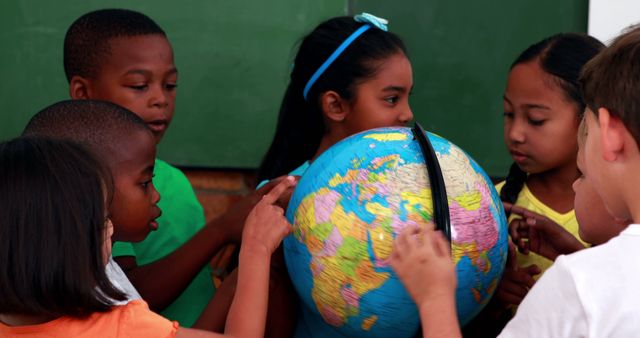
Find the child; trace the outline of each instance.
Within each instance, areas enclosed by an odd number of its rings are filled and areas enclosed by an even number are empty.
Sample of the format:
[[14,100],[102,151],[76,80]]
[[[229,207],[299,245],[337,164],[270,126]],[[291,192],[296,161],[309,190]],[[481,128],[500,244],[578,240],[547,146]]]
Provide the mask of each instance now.
[[353,134],[372,128],[405,125],[414,118],[409,105],[409,95],[413,87],[412,70],[404,44],[398,36],[387,31],[386,21],[365,13],[354,17],[337,17],[322,23],[303,39],[296,55],[288,86],[281,104],[276,132],[271,145],[258,171],[258,181],[268,180],[285,174],[302,175],[311,161],[335,143]]
[[[584,167],[581,167],[585,182],[590,182],[602,200],[608,213],[618,221],[632,223],[617,236],[605,243],[567,256],[559,256],[553,265],[531,290],[521,305],[515,317],[502,332],[502,337],[631,337],[637,335],[637,305],[640,301],[637,286],[640,282],[638,256],[640,252],[640,199],[638,195],[640,162],[640,129],[637,90],[640,86],[640,28],[635,27],[614,40],[610,45],[585,65],[580,79],[587,108],[585,112],[587,135],[584,147]],[[453,337],[457,334],[450,315],[438,324],[430,312],[438,312],[455,306],[453,296],[456,288],[438,282],[439,290],[421,285],[427,295],[423,299],[429,299],[431,305],[425,312],[423,326],[439,327]],[[452,274],[446,255],[441,255],[424,261],[425,269],[438,280],[451,278]],[[621,227],[616,224],[589,224],[579,224],[585,237],[604,239]],[[427,238],[434,235],[430,232],[426,232]],[[584,208],[588,214],[592,208]],[[434,333],[425,337],[437,337]],[[438,297],[441,293],[449,296]]]
[[[546,217],[516,206],[506,204],[505,208],[512,213],[522,217],[513,221],[509,228],[512,239],[516,243],[523,243],[522,238],[527,238],[527,249],[555,262],[556,257],[563,254],[569,254],[584,249],[584,245],[562,227]],[[601,198],[595,191],[591,181],[582,175],[574,182],[576,219],[580,225],[579,232],[580,238],[586,242],[595,245],[603,244],[612,238],[618,235],[627,227],[629,223],[621,220],[614,219],[606,210]],[[584,142],[586,138],[586,128],[583,120],[580,125],[578,136],[579,148],[577,159],[578,168],[584,168]],[[602,224],[610,224],[610,227],[598,227]],[[590,230],[600,228],[596,233]]]
[[[276,132],[271,145],[258,171],[258,181],[267,180],[286,174],[303,175],[310,162],[335,143],[355,133],[377,127],[406,125],[413,117],[409,104],[409,95],[413,86],[412,70],[403,42],[394,34],[386,31],[386,21],[367,14],[354,17],[337,17],[322,23],[303,39],[296,55],[290,81],[281,104]],[[288,280],[282,250],[273,261],[280,268],[274,274]],[[295,333],[297,337],[314,335],[304,324],[305,313],[303,312]]]
[[[4,206],[0,211],[0,256],[3,262],[0,271],[0,336],[48,337],[118,337],[122,336],[149,337],[219,337],[225,335],[180,328],[176,324],[151,312],[144,301],[137,300],[115,307],[109,300],[125,298],[106,278],[104,267],[110,254],[113,228],[105,206],[114,194],[110,187],[108,170],[82,146],[67,140],[25,137],[0,144],[0,197]],[[268,268],[271,253],[291,230],[280,208],[273,205],[281,194],[294,184],[294,180],[288,178],[265,196],[248,217],[243,237],[238,288],[227,324],[227,334],[237,337],[259,337],[263,335],[267,304]],[[249,273],[253,283],[248,282]]]
[[[114,223],[115,228],[113,240],[134,242],[143,240],[150,232],[158,227],[156,220],[161,212],[157,205],[160,197],[154,186],[152,181],[156,149],[153,135],[144,122],[139,117],[125,109],[112,103],[92,100],[73,100],[59,102],[44,109],[32,117],[23,131],[23,135],[33,135],[69,139],[87,146],[105,163],[113,177],[112,183],[114,192],[109,206],[110,218]],[[119,267],[111,259],[106,269],[110,280],[128,295],[128,300],[139,299],[140,296]]]
[[[119,242],[114,245],[114,257],[151,308],[174,320],[178,320],[182,325],[221,330],[224,323],[224,317],[205,323],[195,323],[215,291],[208,262],[227,243],[240,241],[244,219],[254,205],[277,181],[242,200],[223,216],[205,225],[204,212],[183,172],[156,158],[154,184],[163,197],[159,204],[164,214],[157,220],[159,228],[145,240],[134,244]],[[64,66],[69,85],[70,94],[73,99],[96,99],[110,101],[129,109],[142,118],[154,133],[156,143],[160,142],[173,117],[177,82],[177,70],[174,64],[172,48],[163,30],[150,18],[138,12],[119,9],[107,9],[88,13],[77,19],[67,31],[64,46]],[[226,316],[228,304],[221,313]]]
[[[515,162],[512,166],[506,180],[496,186],[503,201],[520,206],[547,217],[577,237],[578,226],[573,208],[574,194],[571,185],[580,176],[576,166],[577,143],[576,138],[578,125],[585,107],[578,85],[578,77],[582,66],[604,46],[597,39],[585,35],[569,33],[554,35],[537,43],[524,50],[511,66],[504,95],[504,134],[505,142]],[[527,250],[522,244],[517,265],[508,265],[495,297],[504,305],[519,303],[534,283],[534,276],[550,267],[551,261]],[[509,220],[513,221],[516,216],[512,215]]]

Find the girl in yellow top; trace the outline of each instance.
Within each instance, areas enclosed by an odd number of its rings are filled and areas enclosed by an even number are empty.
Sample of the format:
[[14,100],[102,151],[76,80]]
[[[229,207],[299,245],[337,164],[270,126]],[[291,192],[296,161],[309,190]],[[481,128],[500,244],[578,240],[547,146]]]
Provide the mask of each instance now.
[[[503,201],[520,206],[547,217],[578,237],[578,224],[574,213],[572,184],[580,175],[576,165],[577,145],[577,131],[585,106],[577,80],[582,66],[604,47],[598,40],[586,35],[569,33],[554,35],[527,48],[514,62],[509,73],[504,94],[504,141],[514,161],[505,181],[496,186]],[[527,250],[525,245],[520,245],[521,249],[517,256],[517,264],[508,264],[496,295],[502,304],[519,304],[535,281],[534,276],[540,274],[551,265],[551,261]],[[511,215],[508,220],[512,222],[520,216]]]

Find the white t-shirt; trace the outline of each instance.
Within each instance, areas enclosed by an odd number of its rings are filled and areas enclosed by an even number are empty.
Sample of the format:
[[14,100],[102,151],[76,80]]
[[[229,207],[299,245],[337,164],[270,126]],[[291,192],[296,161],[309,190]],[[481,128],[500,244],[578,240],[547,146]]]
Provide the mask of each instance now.
[[635,337],[640,335],[640,224],[632,224],[618,236],[605,244],[578,252],[567,256],[559,256],[554,263],[537,282],[522,302],[515,316],[507,325],[499,337]]
[[105,268],[107,276],[112,284],[114,286],[118,289],[123,292],[127,295],[127,299],[123,301],[119,301],[113,300],[113,305],[122,305],[126,304],[130,301],[137,299],[141,299],[141,297],[135,288],[128,279],[126,275],[117,263],[114,261],[112,256],[110,256],[109,261]]

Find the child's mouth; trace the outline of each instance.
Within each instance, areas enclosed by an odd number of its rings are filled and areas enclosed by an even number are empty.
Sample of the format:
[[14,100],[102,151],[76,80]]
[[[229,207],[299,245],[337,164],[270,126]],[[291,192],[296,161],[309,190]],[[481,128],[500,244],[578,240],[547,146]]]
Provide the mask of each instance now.
[[159,226],[158,227],[158,223],[155,219],[154,221],[151,221],[149,225],[152,231],[156,231],[157,230]]
[[158,133],[164,132],[166,129],[168,124],[166,120],[155,120],[157,121],[152,121],[147,123],[148,126],[153,132]]

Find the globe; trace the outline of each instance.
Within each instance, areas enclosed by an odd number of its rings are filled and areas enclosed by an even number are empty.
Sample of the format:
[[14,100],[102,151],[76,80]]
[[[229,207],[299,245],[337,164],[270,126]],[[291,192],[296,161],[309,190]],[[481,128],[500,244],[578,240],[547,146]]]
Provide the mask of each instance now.
[[[349,137],[334,145],[315,160],[301,178],[291,198],[286,215],[293,226],[293,233],[284,240],[286,266],[302,304],[301,317],[295,336],[307,337],[413,337],[419,329],[419,312],[389,264],[394,239],[405,227],[419,225],[433,228],[433,205],[427,171],[422,152],[410,129],[397,127],[369,130]],[[426,133],[436,153],[446,187],[451,225],[451,250],[458,281],[456,295],[458,318],[463,326],[487,304],[500,279],[507,257],[507,223],[500,199],[489,178],[479,165],[461,149],[442,137]]]

